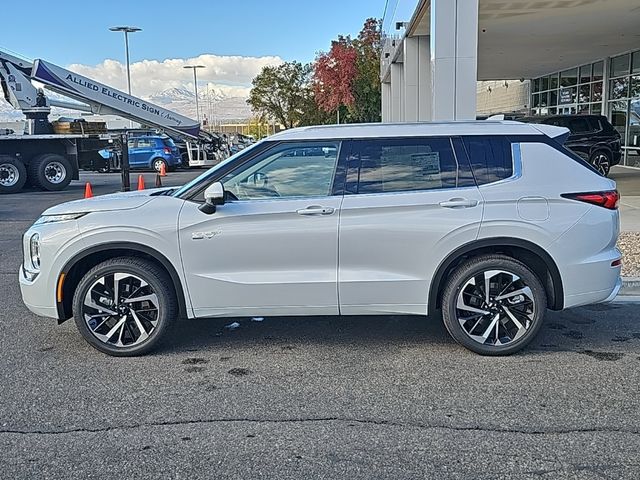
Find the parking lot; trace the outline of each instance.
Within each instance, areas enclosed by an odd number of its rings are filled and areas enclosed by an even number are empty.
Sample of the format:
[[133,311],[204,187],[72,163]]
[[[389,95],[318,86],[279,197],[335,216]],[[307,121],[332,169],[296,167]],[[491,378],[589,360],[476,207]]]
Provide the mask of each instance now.
[[[640,311],[634,303],[601,304],[560,313],[550,312],[538,338],[524,352],[507,358],[483,358],[458,346],[448,337],[439,319],[415,317],[334,317],[241,319],[236,330],[225,329],[230,319],[180,321],[169,344],[152,355],[138,358],[114,358],[98,353],[81,339],[72,320],[58,327],[55,321],[34,316],[21,303],[17,275],[21,257],[21,235],[47,206],[82,197],[85,181],[91,181],[95,195],[119,190],[119,174],[87,174],[63,193],[28,191],[0,198],[0,340],[0,368],[4,377],[0,398],[0,471],[4,478],[351,478],[640,478]],[[171,172],[162,183],[178,186],[201,172]],[[146,186],[153,186],[155,175],[145,173]]]

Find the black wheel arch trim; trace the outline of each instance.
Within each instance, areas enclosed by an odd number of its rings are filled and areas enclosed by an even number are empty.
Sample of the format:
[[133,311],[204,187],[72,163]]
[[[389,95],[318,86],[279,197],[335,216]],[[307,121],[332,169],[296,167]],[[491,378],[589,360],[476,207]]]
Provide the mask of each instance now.
[[[107,252],[111,250],[128,250],[145,254],[157,261],[163,266],[170,276],[178,297],[179,311],[180,316],[186,314],[186,299],[181,279],[176,269],[170,261],[160,252],[148,246],[133,242],[112,242],[94,245],[79,252],[66,262],[64,266],[56,278],[56,288],[61,275],[69,273],[73,267],[83,260],[94,254],[102,252]],[[71,307],[67,312],[64,305],[64,297],[62,302],[58,302],[56,290],[56,306],[58,318],[58,323],[62,323],[72,317]]]
[[[439,296],[444,278],[445,273],[462,257],[471,252],[490,247],[515,247],[524,249],[539,257],[544,263],[551,276],[553,293],[553,303],[550,307],[554,310],[562,310],[564,305],[564,293],[561,276],[558,268],[552,257],[541,247],[531,242],[522,239],[505,237],[495,237],[476,240],[468,243],[458,248],[452,252],[440,263],[432,280],[430,287],[428,301],[428,314],[431,315],[438,309]],[[545,287],[547,286],[547,279],[539,279]]]

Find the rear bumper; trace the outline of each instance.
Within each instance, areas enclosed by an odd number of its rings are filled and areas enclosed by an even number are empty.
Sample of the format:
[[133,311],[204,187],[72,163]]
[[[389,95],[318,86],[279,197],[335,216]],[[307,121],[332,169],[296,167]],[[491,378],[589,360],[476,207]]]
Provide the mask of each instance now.
[[618,279],[615,286],[613,290],[610,294],[602,303],[608,303],[614,300],[620,291],[623,285],[622,277],[618,277]]

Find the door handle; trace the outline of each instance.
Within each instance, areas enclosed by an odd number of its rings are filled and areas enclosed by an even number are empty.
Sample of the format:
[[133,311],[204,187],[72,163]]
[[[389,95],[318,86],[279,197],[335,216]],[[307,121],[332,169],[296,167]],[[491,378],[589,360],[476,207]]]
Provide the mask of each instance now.
[[466,208],[473,207],[477,206],[478,202],[477,200],[471,200],[464,198],[453,198],[447,201],[443,201],[439,203],[440,206],[446,208]]
[[330,215],[334,213],[335,209],[331,207],[326,207],[314,205],[315,206],[310,206],[305,208],[296,210],[296,213],[299,215],[309,216],[322,215]]

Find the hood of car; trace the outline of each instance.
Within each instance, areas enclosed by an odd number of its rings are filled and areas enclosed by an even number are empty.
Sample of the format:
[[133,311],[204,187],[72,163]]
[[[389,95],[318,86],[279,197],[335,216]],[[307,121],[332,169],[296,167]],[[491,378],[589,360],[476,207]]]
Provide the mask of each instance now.
[[159,188],[140,191],[124,192],[98,196],[86,199],[77,200],[60,204],[46,210],[42,215],[56,215],[78,213],[100,212],[104,211],[125,210],[139,208],[153,199],[154,196],[168,188]]

